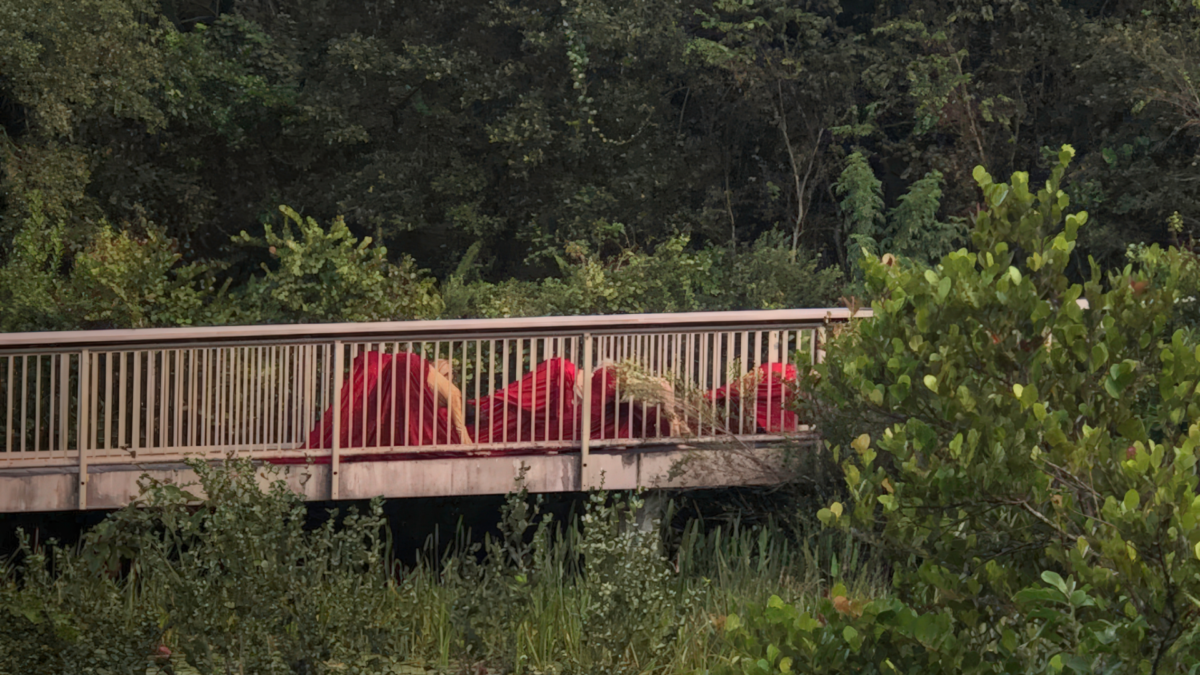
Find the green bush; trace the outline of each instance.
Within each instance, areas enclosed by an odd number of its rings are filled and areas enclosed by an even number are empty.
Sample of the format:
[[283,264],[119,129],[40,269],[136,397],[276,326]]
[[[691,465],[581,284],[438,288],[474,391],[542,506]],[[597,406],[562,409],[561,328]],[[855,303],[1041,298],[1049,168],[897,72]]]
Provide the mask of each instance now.
[[144,672],[163,637],[164,629],[160,614],[146,604],[130,600],[117,581],[93,573],[80,557],[67,550],[33,546],[23,533],[20,539],[20,564],[9,563],[0,569],[0,675],[60,675],[64,673],[121,673]]
[[64,224],[52,222],[44,212],[39,194],[27,196],[31,214],[16,235],[5,265],[0,268],[0,330],[11,331],[306,322],[352,322],[430,318],[441,313],[442,303],[433,279],[406,257],[396,265],[388,261],[386,248],[371,245],[371,238],[356,239],[339,218],[327,229],[281,205],[286,221],[278,234],[268,224],[263,238],[251,238],[243,232],[233,242],[255,248],[273,260],[238,286],[230,276],[221,281],[222,266],[202,263],[181,264],[176,242],[166,237],[156,225],[140,222],[141,236],[131,228],[115,229],[105,222],[95,228],[88,245],[71,257],[63,245]]
[[817,626],[785,607],[767,608],[732,633],[748,672],[784,672],[784,656],[811,672],[1076,672],[1195,673],[1200,662],[1200,499],[1197,495],[1197,460],[1200,455],[1200,353],[1173,324],[1181,267],[1177,257],[1154,282],[1130,268],[1102,277],[1094,263],[1088,281],[1072,284],[1066,274],[1086,213],[1067,214],[1068,200],[1060,185],[1073,151],[1065,146],[1044,188],[1034,191],[1019,171],[1008,184],[997,183],[980,167],[974,172],[987,204],[971,232],[972,250],[951,251],[931,270],[867,256],[862,263],[874,314],[834,341],[820,370],[822,403],[856,415],[862,428],[877,429],[840,448],[850,498],[820,511],[821,520],[871,541],[892,561],[894,600],[867,604],[860,615],[822,610],[828,625]]
[[479,281],[465,282],[475,256],[470,252],[464,259],[466,264],[442,286],[448,318],[600,314],[774,309],[831,306],[842,288],[840,271],[833,267],[819,268],[817,257],[804,250],[792,252],[783,232],[771,231],[750,245],[711,246],[700,250],[689,249],[689,237],[675,236],[648,251],[626,246],[608,257],[597,252],[600,246],[581,241],[568,243],[556,258],[562,275],[537,281],[510,280],[496,284]]
[[152,482],[145,485],[138,502],[114,514],[84,536],[78,550],[51,548],[49,567],[43,552],[24,547],[25,561],[5,575],[0,604],[9,618],[0,624],[0,674],[143,672],[159,644],[170,647],[176,664],[186,663],[204,673],[378,673],[397,664],[406,651],[392,622],[400,607],[388,570],[380,500],[372,501],[368,515],[350,513],[337,524],[332,516],[316,530],[305,530],[305,504],[281,480],[262,488],[274,475],[245,461],[234,461],[224,468],[191,462],[206,498],[202,501],[179,485]]
[[267,224],[263,239],[252,238],[243,231],[234,241],[266,249],[278,263],[262,264],[263,274],[255,276],[231,295],[238,323],[327,322],[331,321],[354,322],[431,318],[441,313],[442,305],[433,282],[406,257],[398,265],[388,262],[386,247],[371,246],[371,238],[356,239],[339,216],[326,231],[313,218],[303,218],[291,208],[280,206],[285,219],[282,231],[278,234]]
[[[1127,251],[1127,258],[1143,271],[1149,284],[1161,286],[1173,277],[1174,307],[1172,314],[1172,326],[1185,329],[1189,342],[1200,342],[1200,296],[1200,257],[1196,252],[1196,242],[1190,241],[1187,246],[1163,248],[1157,245],[1132,244]],[[1180,222],[1176,213],[1171,220],[1171,227]]]
[[747,526],[736,519],[715,525],[695,519],[665,541],[659,523],[645,518],[641,496],[593,492],[580,517],[559,523],[522,489],[510,494],[501,511],[500,534],[477,543],[460,527],[454,544],[443,553],[431,545],[411,569],[390,564],[377,501],[365,513],[305,527],[306,508],[270,471],[239,461],[216,467],[193,463],[201,488],[145,481],[140,499],[89,530],[77,548],[23,546],[21,553],[0,569],[0,675],[151,672],[250,673],[332,673],[507,672],[519,675],[708,673],[729,651],[715,629],[726,616],[777,594],[790,599],[816,598],[831,578],[843,581],[857,599],[879,596],[875,566],[864,562],[863,548],[836,530],[797,536],[775,524]]

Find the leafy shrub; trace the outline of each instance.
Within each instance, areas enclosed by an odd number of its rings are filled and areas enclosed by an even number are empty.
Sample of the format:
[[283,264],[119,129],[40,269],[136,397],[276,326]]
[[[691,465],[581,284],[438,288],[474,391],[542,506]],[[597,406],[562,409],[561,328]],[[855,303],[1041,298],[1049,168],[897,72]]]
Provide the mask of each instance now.
[[27,196],[30,214],[15,237],[6,266],[0,267],[0,330],[10,331],[108,327],[131,328],[209,323],[212,300],[219,297],[206,277],[209,271],[204,265],[178,266],[180,258],[173,241],[166,238],[153,224],[142,222],[143,237],[134,236],[130,229],[114,230],[106,221],[98,224],[89,243],[70,260],[68,278],[60,276],[69,263],[63,240],[64,224],[51,222],[43,209],[40,195],[36,193]]
[[832,306],[842,290],[843,282],[840,270],[835,266],[819,267],[819,258],[803,248],[793,252],[785,234],[779,231],[767,231],[752,244],[744,247],[727,246],[720,249],[710,249],[715,259],[713,272],[712,297],[706,300],[702,309],[717,310],[755,310],[824,307]]
[[[540,498],[531,501],[523,488],[510,494],[502,511],[500,538],[485,537],[481,563],[479,545],[466,545],[442,563],[442,581],[457,593],[453,618],[460,642],[455,649],[462,662],[541,668],[552,666],[565,672],[606,674],[644,672],[648,660],[668,660],[670,647],[696,598],[681,589],[664,555],[659,527],[635,527],[636,513],[645,505],[638,495],[619,496],[597,491],[590,493],[584,515],[564,529],[554,527],[551,515],[542,513]],[[568,654],[551,664],[544,656]]]
[[1171,316],[1173,326],[1185,329],[1189,342],[1200,341],[1200,290],[1200,256],[1196,254],[1195,241],[1186,246],[1163,248],[1157,245],[1131,245],[1126,252],[1127,258],[1142,270],[1150,284],[1161,287],[1174,277],[1174,310]]
[[[1025,173],[1014,173],[1010,184],[996,183],[981,167],[974,172],[987,204],[972,233],[973,250],[950,252],[931,270],[867,256],[862,264],[875,315],[834,341],[820,370],[824,404],[853,411],[883,433],[859,435],[845,451],[843,467],[850,498],[820,511],[821,520],[875,542],[892,561],[896,606],[876,608],[869,630],[824,612],[829,625],[788,639],[808,647],[806,640],[840,640],[849,652],[824,651],[815,673],[861,668],[865,672],[1194,672],[1200,664],[1200,500],[1197,496],[1197,465],[1200,449],[1196,382],[1200,380],[1200,355],[1182,330],[1171,329],[1181,269],[1176,261],[1154,280],[1128,268],[1103,278],[1095,265],[1086,283],[1071,283],[1065,274],[1086,213],[1066,214],[1069,200],[1059,186],[1073,152],[1065,146],[1044,188],[1033,191]],[[782,630],[800,620],[776,608],[741,641],[745,657],[781,672]],[[856,661],[865,650],[874,666]]]
[[145,224],[145,238],[136,238],[127,230],[115,231],[106,224],[100,228],[89,245],[75,260],[71,277],[72,304],[76,306],[78,314],[91,326],[104,326],[138,328],[153,326],[173,326],[203,323],[212,297],[210,289],[192,282],[202,281],[207,269],[202,265],[177,266],[181,258],[172,241],[151,225]]
[[279,235],[268,224],[264,238],[235,237],[237,243],[258,247],[278,261],[277,266],[263,264],[262,273],[235,287],[231,277],[219,282],[220,266],[202,263],[181,264],[176,244],[151,223],[141,222],[142,236],[134,236],[132,227],[118,230],[103,222],[96,228],[88,245],[71,258],[63,245],[64,224],[51,222],[42,209],[39,195],[28,197],[31,214],[15,237],[6,264],[0,268],[0,329],[5,331],[302,322],[399,320],[437,316],[443,307],[433,280],[406,258],[396,265],[388,261],[386,248],[371,246],[371,239],[357,240],[339,218],[326,230],[311,218],[303,219],[288,207],[280,207],[287,220]]
[[[337,523],[333,516],[312,532],[304,529],[306,509],[302,500],[280,480],[263,489],[258,482],[272,479],[271,471],[257,469],[247,460],[216,468],[201,462],[190,463],[207,498],[202,501],[178,485],[147,482],[138,501],[113,515],[85,536],[78,551],[52,548],[54,564],[48,571],[42,555],[28,550],[24,563],[6,577],[0,604],[13,619],[0,624],[0,673],[129,672],[144,668],[161,641],[177,652],[172,658],[208,673],[292,673],[377,672],[396,664],[405,651],[391,620],[398,608],[387,571],[380,500],[373,501],[367,515],[350,514]],[[53,655],[40,670],[30,665]]]
[[[557,258],[562,276],[535,281],[511,280],[495,284],[479,281],[464,283],[468,270],[462,268],[443,285],[448,316],[455,318],[469,316],[492,317],[772,309],[829,306],[841,290],[841,274],[836,268],[819,269],[819,259],[803,250],[792,252],[783,232],[767,232],[750,246],[715,246],[691,251],[688,236],[674,236],[650,251],[623,246],[616,255],[601,256],[593,245],[582,241],[568,243]],[[473,261],[472,253],[464,258],[467,268]]]
[[31,546],[28,536],[20,536],[19,564],[0,567],[0,675],[59,675],[63,673],[115,673],[144,672],[163,637],[161,618],[154,608],[130,600],[114,580],[94,574],[77,554],[52,546],[48,548]]
[[6,264],[0,268],[0,331],[16,331],[61,328],[70,325],[70,320],[63,308],[58,275],[65,253],[62,223],[50,223],[43,210],[41,195],[35,192],[27,196],[31,215],[25,219],[13,239]]
[[[335,219],[327,232],[313,218],[303,218],[292,209],[280,206],[286,219],[281,233],[277,234],[268,224],[263,239],[252,238],[244,232],[234,241],[266,248],[278,261],[278,266],[263,264],[264,275],[254,277],[234,295],[235,304],[247,313],[247,323],[310,322],[344,321],[353,322],[410,319],[436,316],[441,310],[441,301],[434,288],[433,280],[423,275],[407,257],[397,266],[388,261],[386,248],[371,245],[371,239],[356,240],[340,217]],[[293,225],[299,233],[298,239],[292,232]]]
[[912,183],[907,192],[899,197],[899,204],[888,212],[885,219],[881,183],[861,153],[855,151],[847,158],[845,166],[834,187],[834,192],[842,198],[839,205],[842,214],[850,267],[856,280],[861,280],[863,272],[860,258],[863,251],[870,255],[889,253],[927,265],[933,264],[962,240],[965,233],[961,219],[943,223],[936,219],[942,200],[942,173],[934,170]]
[[593,492],[583,519],[583,535],[578,547],[582,557],[586,598],[582,625],[590,659],[588,673],[618,673],[632,671],[628,653],[659,658],[668,650],[679,629],[688,599],[671,582],[672,575],[664,558],[657,526],[646,528],[635,526],[636,514],[645,504],[635,495],[612,503],[603,493]]

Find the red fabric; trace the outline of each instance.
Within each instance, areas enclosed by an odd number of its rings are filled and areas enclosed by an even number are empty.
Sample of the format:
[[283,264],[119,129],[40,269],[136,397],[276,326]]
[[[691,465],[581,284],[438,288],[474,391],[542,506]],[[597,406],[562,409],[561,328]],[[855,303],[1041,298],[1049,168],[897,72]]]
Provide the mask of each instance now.
[[[797,414],[787,409],[797,378],[797,368],[792,364],[773,363],[761,365],[758,369],[757,384],[754,393],[754,408],[753,413],[756,426],[755,433],[775,433],[795,431],[798,423]],[[717,402],[718,411],[723,410],[726,400],[730,401],[730,427],[736,429],[738,416],[741,414],[742,394],[739,381],[708,393],[708,399]]]
[[[420,354],[367,352],[355,358],[341,395],[341,428],[339,448],[358,448],[455,444],[462,442],[449,420],[448,409],[437,405],[436,392],[426,383],[431,366]],[[578,374],[572,361],[552,357],[513,383],[478,401],[478,443],[577,440],[580,436],[582,412],[574,394]],[[626,400],[618,369],[607,365],[591,375],[591,439],[670,437],[671,431],[665,409],[661,419],[655,406]],[[796,430],[797,416],[786,409],[797,377],[796,366],[774,363],[761,366],[754,398],[755,433],[776,433]],[[333,447],[333,407],[326,410],[301,450]],[[707,399],[715,402],[720,412],[729,400],[733,428],[741,412],[742,396],[737,382],[708,393]],[[432,458],[436,456],[463,456],[464,450],[347,456],[346,461]],[[283,464],[307,461],[304,457],[273,459]],[[491,449],[483,454],[505,454],[514,451]],[[467,423],[468,430],[475,434],[476,423]],[[316,457],[314,462],[329,462],[329,457]],[[467,401],[468,411],[476,405]]]
[[[389,354],[377,352],[365,352],[352,361],[350,376],[344,383],[340,401],[341,419],[339,447],[350,448],[455,444],[461,442],[458,433],[449,422],[448,409],[439,407],[436,392],[427,383],[428,374],[432,367],[422,356],[409,353]],[[333,410],[331,406],[311,433],[304,449],[325,449],[333,446]]]
[[[541,363],[519,380],[478,401],[479,418],[477,443],[487,443],[574,440],[579,436],[580,418],[574,392],[577,374],[575,364],[563,358],[555,357]],[[474,425],[468,424],[468,429],[474,433]],[[477,403],[473,401],[467,404],[470,409]]]

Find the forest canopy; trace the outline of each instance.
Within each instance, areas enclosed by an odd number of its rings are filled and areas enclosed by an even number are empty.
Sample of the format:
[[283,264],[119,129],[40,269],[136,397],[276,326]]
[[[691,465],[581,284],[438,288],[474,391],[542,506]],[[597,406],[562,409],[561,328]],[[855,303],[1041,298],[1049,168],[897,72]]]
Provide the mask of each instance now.
[[861,254],[889,252],[928,263],[960,245],[981,204],[968,176],[977,164],[997,176],[1032,167],[1035,181],[1048,175],[1057,147],[1070,142],[1078,153],[1063,187],[1096,223],[1080,238],[1073,274],[1085,274],[1089,255],[1107,269],[1124,265],[1131,245],[1190,241],[1199,223],[1200,8],[1186,1],[787,2],[782,0],[469,0],[454,3],[332,2],[325,0],[0,0],[0,330],[827,306],[862,290]]

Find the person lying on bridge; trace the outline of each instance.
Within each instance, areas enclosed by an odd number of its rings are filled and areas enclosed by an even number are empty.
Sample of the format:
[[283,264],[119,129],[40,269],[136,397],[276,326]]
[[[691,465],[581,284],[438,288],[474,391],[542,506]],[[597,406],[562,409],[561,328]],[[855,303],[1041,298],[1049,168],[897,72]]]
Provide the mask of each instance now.
[[428,386],[433,390],[438,407],[447,407],[450,420],[463,443],[472,443],[472,438],[466,426],[463,405],[463,396],[461,391],[453,382],[453,367],[452,362],[446,359],[438,359],[433,367],[428,369],[426,379]]
[[[349,376],[344,380],[339,403],[340,419],[339,448],[351,448],[472,444],[473,440],[466,427],[461,390],[451,381],[452,369],[450,361],[430,362],[418,354],[406,352],[390,353],[372,351],[359,354],[352,360]],[[334,447],[334,408],[330,405],[316,423],[303,449],[322,449]]]

